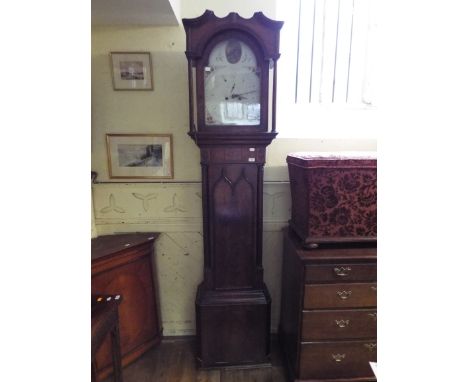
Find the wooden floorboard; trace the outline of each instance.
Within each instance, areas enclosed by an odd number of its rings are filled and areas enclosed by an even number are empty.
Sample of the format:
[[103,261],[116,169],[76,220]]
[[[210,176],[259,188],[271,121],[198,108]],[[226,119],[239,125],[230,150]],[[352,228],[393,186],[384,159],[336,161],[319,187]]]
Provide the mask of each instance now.
[[[123,369],[123,382],[287,382],[285,372],[276,341],[272,341],[272,366],[244,369],[229,369],[201,370],[197,369],[195,361],[195,346],[194,339],[166,339],[158,346],[150,350],[136,361]],[[112,376],[102,382],[113,382]]]

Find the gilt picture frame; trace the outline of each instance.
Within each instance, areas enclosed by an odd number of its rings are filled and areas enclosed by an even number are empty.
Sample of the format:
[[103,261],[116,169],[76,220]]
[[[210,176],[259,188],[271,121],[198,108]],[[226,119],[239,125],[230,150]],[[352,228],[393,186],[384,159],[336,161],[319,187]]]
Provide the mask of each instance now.
[[148,52],[111,52],[110,56],[112,77],[112,81],[114,90],[153,90],[153,82],[151,54]]
[[106,134],[109,178],[114,179],[173,179],[174,175],[173,164],[173,153],[172,134]]

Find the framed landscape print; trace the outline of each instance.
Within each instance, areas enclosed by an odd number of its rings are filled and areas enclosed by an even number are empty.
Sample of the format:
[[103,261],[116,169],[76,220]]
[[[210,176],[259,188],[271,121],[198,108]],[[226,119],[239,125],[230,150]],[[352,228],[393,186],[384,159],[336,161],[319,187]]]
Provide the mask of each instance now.
[[107,134],[108,169],[110,178],[143,179],[172,179],[174,175],[173,170],[172,134]]
[[112,72],[113,84],[114,90],[153,90],[152,77],[152,66],[150,52],[110,52]]

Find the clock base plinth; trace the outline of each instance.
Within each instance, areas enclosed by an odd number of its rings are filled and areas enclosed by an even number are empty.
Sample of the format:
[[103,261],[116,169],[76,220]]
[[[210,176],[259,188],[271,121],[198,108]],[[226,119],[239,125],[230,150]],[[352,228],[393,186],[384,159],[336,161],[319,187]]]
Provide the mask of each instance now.
[[259,290],[229,291],[206,291],[201,284],[197,292],[196,305],[197,327],[197,363],[200,368],[215,368],[233,366],[265,365],[270,363],[270,321],[271,299],[266,286]]

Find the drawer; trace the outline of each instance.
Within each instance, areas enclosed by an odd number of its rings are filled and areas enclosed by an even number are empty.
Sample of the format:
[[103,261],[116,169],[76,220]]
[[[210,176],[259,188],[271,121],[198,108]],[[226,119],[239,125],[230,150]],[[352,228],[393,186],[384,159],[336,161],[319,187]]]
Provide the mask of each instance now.
[[301,349],[299,371],[299,379],[323,379],[340,378],[375,377],[368,362],[377,362],[377,345],[376,341],[369,341],[322,342],[312,343],[301,343]]
[[366,264],[334,264],[312,265],[306,265],[305,270],[305,283],[330,282],[336,282],[341,280],[346,281],[375,281],[377,278],[377,267],[375,263],[370,263]]
[[374,309],[363,309],[359,310],[334,310],[304,311],[302,314],[302,341],[307,341],[331,339],[350,339],[373,338],[377,337],[377,311]]
[[305,310],[309,309],[332,308],[344,308],[375,307],[377,304],[377,283],[342,283],[338,284],[330,284],[304,285],[304,302],[303,306]]

